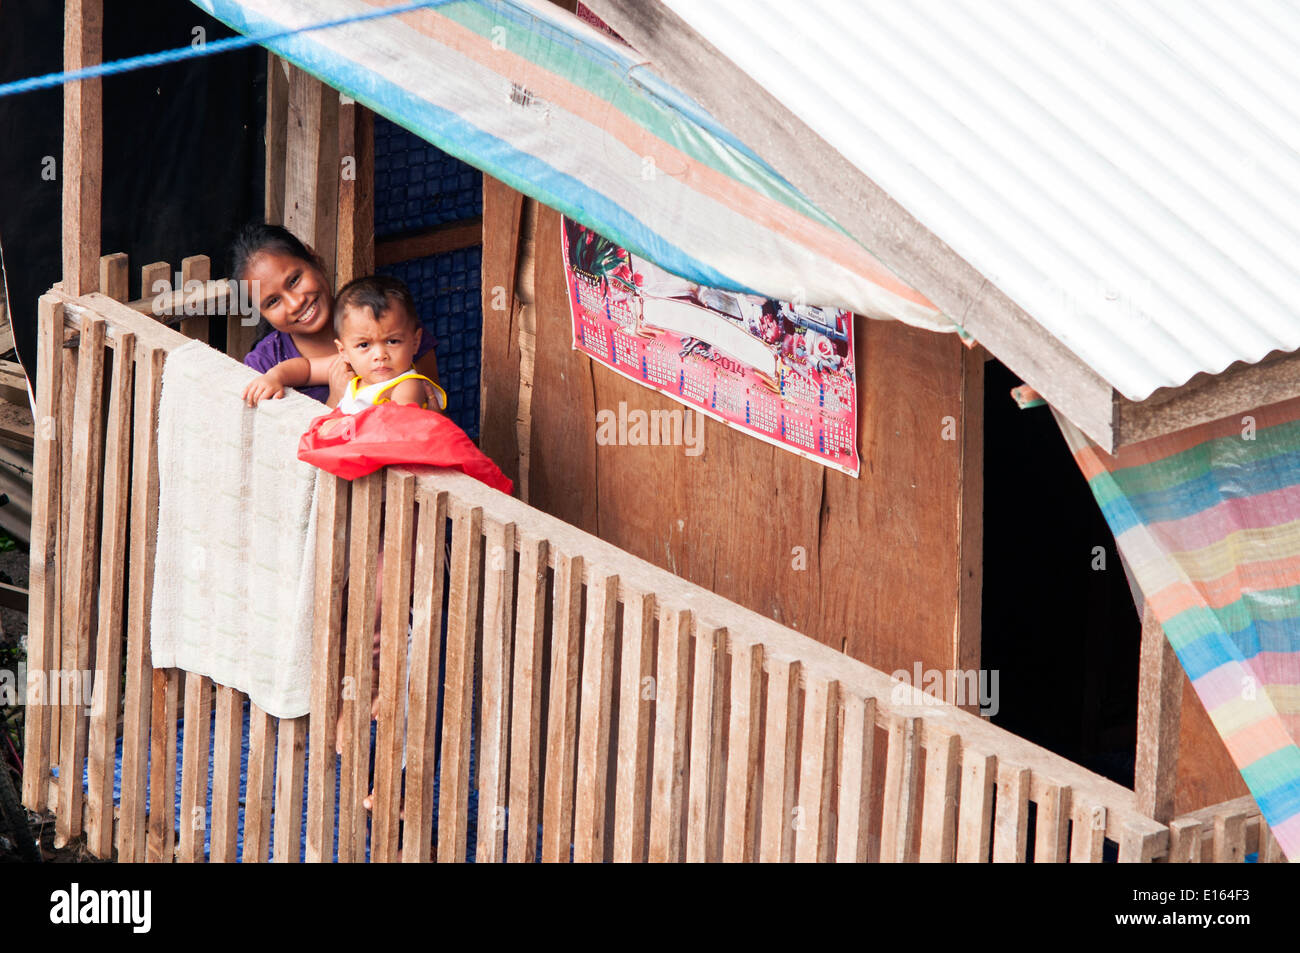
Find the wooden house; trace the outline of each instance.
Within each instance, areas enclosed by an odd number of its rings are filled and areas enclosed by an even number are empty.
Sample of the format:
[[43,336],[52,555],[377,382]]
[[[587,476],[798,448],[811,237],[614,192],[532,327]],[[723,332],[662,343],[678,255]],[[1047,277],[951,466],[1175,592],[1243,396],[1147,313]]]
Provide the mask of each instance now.
[[[708,419],[698,458],[664,446],[608,446],[596,437],[600,413],[624,405],[669,412],[678,405],[575,351],[559,211],[520,165],[447,138],[484,177],[481,446],[517,484],[513,500],[454,473],[397,469],[352,483],[324,479],[319,520],[312,714],[278,722],[251,706],[246,808],[239,813],[242,696],[232,688],[150,664],[147,648],[157,477],[153,426],[166,353],[207,329],[206,315],[167,326],[124,295],[125,259],[100,256],[95,190],[101,140],[94,80],[66,86],[64,280],[43,299],[37,419],[50,421],[49,439],[37,441],[33,510],[31,667],[101,671],[107,705],[86,717],[75,703],[31,708],[24,796],[30,808],[52,807],[64,838],[86,831],[93,852],[122,858],[203,860],[235,860],[238,826],[245,860],[266,860],[272,825],[277,860],[298,860],[289,831],[303,832],[306,860],[396,858],[401,783],[405,764],[404,860],[464,858],[472,834],[478,860],[603,860],[1155,861],[1281,859],[1282,853],[1176,660],[1153,609],[1141,624],[1131,788],[995,725],[967,698],[964,710],[890,674],[985,670],[986,497],[1016,472],[986,455],[985,374],[1004,365],[1105,451],[1300,396],[1287,355],[1192,377],[1134,400],[1079,355],[899,199],[871,179],[803,113],[754,78],[678,5],[597,0],[589,7],[648,61],[647,69],[695,100],[762,160],[937,312],[960,320],[961,333],[941,334],[900,321],[856,318],[858,477],[835,471]],[[276,58],[268,70],[267,211],[332,259],[337,283],[375,268],[366,99],[351,80],[335,89]],[[619,109],[617,101],[547,99],[563,86],[544,44],[588,37],[568,7],[514,0],[410,12],[393,19],[439,46],[500,72],[506,100],[561,128],[567,108]],[[340,644],[346,673],[368,682],[367,587],[352,578],[349,618],[342,618],[344,566],[373,566],[381,485],[388,489],[387,565],[415,566],[415,591],[387,577],[374,814],[366,830],[367,743],[344,749],[337,844],[329,824]],[[97,61],[97,0],[68,0],[68,69]],[[328,78],[338,45],[304,32],[272,47]],[[324,11],[268,1],[198,6],[231,17],[324,16]],[[169,802],[146,816],[145,791],[169,789],[179,775],[183,815],[205,818],[176,832]],[[189,298],[211,303],[228,293],[200,259],[188,259]],[[494,32],[494,19],[541,38],[523,51]],[[597,229],[609,219],[595,200],[563,210]],[[398,648],[409,602],[416,620],[409,669]],[[362,739],[369,712],[347,699],[343,711]],[[250,342],[232,317],[226,347],[237,358]],[[341,157],[355,157],[356,178],[334,176]],[[447,566],[445,659],[438,643]],[[209,764],[207,725],[215,709],[216,752]],[[179,714],[192,728],[174,759]],[[1089,670],[1087,641],[1073,653],[1081,670]],[[66,784],[89,762],[89,785]],[[1076,484],[1070,505],[1092,505]],[[121,754],[113,728],[122,706]],[[1135,614],[1129,653],[1139,656]]]

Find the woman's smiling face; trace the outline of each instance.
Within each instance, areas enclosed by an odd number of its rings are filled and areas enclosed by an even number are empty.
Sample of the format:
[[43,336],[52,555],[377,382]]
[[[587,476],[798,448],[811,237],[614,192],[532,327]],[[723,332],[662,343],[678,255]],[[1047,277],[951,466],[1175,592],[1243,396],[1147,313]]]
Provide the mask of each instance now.
[[333,297],[324,276],[316,266],[291,255],[265,250],[251,260],[243,276],[244,280],[259,283],[255,286],[260,312],[275,329],[295,335],[313,335],[328,327],[332,338],[332,313]]

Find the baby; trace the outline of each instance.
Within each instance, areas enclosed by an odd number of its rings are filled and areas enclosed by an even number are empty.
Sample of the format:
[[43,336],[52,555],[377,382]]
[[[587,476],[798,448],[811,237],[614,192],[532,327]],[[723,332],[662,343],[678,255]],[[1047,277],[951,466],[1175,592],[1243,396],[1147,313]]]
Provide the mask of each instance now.
[[[389,402],[414,405],[438,411],[446,408],[446,394],[439,385],[412,369],[422,332],[410,292],[402,281],[387,276],[375,275],[352,280],[336,295],[334,306],[335,344],[354,374],[338,406],[347,414],[357,413],[369,406]],[[248,386],[243,395],[252,407],[262,399],[282,396],[285,387],[299,387],[328,382],[330,366],[335,359],[295,357],[279,363]],[[436,403],[430,408],[430,398],[436,398]]]

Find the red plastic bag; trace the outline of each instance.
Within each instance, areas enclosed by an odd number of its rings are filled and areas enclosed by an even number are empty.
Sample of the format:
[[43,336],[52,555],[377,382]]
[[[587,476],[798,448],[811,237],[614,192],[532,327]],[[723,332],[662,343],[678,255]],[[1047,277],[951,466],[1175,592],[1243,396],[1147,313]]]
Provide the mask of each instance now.
[[506,494],[512,494],[513,484],[488,457],[481,452],[458,426],[445,416],[411,405],[401,405],[387,402],[350,415],[338,409],[314,420],[300,439],[297,457],[330,473],[350,480],[367,475],[387,464],[415,464],[457,469]]

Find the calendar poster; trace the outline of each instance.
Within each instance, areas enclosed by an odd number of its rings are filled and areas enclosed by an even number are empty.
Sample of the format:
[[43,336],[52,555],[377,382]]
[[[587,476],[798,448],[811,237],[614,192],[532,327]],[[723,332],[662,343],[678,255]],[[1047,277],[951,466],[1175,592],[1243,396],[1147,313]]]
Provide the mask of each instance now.
[[617,372],[753,436],[857,477],[860,465],[856,440],[857,417],[852,315],[846,311],[793,304],[701,286],[671,274],[630,253],[581,224],[563,219],[563,242],[575,348]]

